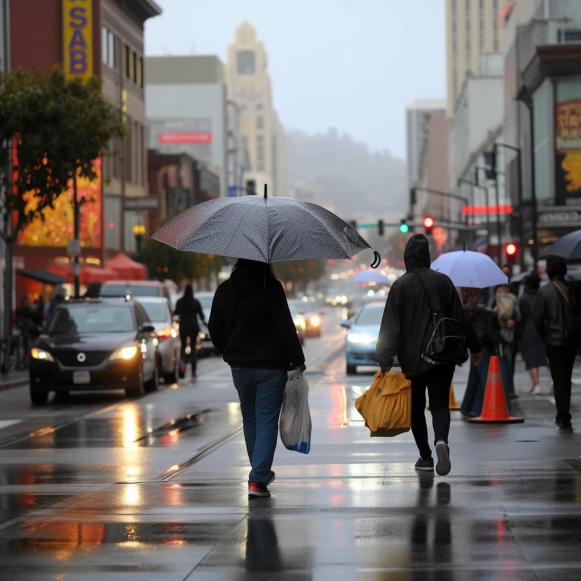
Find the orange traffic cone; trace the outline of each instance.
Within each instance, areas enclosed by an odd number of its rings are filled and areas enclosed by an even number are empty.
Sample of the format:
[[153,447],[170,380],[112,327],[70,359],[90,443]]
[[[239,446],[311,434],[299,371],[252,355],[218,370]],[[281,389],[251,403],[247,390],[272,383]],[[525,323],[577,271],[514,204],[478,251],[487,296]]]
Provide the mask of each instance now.
[[452,383],[450,387],[449,402],[449,408],[451,411],[455,411],[460,410],[460,406],[455,399],[454,388]]
[[480,417],[468,419],[469,422],[478,423],[520,423],[524,422],[524,418],[519,418],[510,416],[507,409],[505,394],[501,376],[499,360],[497,356],[491,356],[490,361],[482,412]]

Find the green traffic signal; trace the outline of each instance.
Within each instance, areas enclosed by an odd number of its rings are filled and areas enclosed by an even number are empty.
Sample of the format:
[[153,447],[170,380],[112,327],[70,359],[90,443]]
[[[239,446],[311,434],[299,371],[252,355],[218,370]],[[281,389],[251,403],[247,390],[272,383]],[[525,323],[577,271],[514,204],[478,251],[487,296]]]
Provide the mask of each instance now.
[[401,223],[399,228],[401,233],[408,233],[409,229],[409,227],[404,218],[403,220],[402,218]]

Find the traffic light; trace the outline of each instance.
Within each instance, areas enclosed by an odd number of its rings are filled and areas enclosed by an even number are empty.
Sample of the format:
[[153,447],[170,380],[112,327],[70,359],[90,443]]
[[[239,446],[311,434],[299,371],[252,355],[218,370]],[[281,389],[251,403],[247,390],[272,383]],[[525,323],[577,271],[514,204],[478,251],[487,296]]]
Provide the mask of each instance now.
[[383,219],[379,219],[377,223],[378,231],[379,236],[382,237],[384,236],[384,223]]
[[425,233],[426,235],[430,235],[432,233],[432,229],[434,225],[434,220],[432,217],[428,216],[426,217],[425,217],[423,222],[424,226]]
[[409,227],[405,218],[403,218],[402,217],[401,222],[399,229],[401,233],[408,233],[409,229]]
[[485,171],[486,178],[489,180],[497,180],[496,161],[496,150],[494,149],[493,151],[484,153]]
[[416,188],[410,188],[410,207],[412,210],[417,201]]
[[515,264],[516,262],[518,251],[518,246],[514,243],[508,243],[505,248],[505,252],[507,257],[507,261],[511,264]]

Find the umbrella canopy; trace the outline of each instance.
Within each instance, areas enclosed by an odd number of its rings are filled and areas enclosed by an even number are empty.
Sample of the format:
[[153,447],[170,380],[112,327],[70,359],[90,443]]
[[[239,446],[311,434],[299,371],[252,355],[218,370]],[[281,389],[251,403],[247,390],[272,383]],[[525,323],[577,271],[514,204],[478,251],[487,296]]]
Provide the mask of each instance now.
[[123,276],[123,278],[130,280],[146,280],[147,276],[147,271],[146,267],[136,262],[123,253],[118,253],[116,256],[106,263],[105,267]]
[[506,276],[490,257],[479,252],[469,251],[462,250],[445,254],[434,261],[431,266],[432,269],[440,272],[450,277],[455,286],[460,287],[465,287],[484,288],[501,284],[505,284],[509,281]]
[[386,276],[379,272],[371,269],[367,269],[360,272],[353,276],[353,282],[359,283],[363,283],[374,282],[379,284],[390,285],[390,280]]
[[581,260],[581,229],[567,234],[566,234],[553,243],[549,249],[545,252],[543,256],[556,256],[564,258],[566,260]]
[[189,208],[168,222],[150,237],[179,250],[267,262],[307,259],[331,259],[350,258],[359,252],[370,247],[364,239],[349,225],[331,212],[315,204],[284,197],[267,198],[265,193],[265,198],[254,196],[214,199]]
[[19,274],[25,277],[30,278],[39,282],[51,285],[58,285],[63,284],[67,282],[66,278],[58,274],[53,273],[46,270],[38,269],[23,269],[18,271],[18,275]]

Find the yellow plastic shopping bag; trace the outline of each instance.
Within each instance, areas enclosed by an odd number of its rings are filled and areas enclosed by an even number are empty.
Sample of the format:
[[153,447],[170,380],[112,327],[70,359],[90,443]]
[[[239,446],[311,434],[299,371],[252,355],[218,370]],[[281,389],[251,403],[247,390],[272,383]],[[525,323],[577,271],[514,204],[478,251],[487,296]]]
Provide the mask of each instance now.
[[391,437],[409,431],[411,426],[411,381],[407,379],[402,372],[389,372],[385,376],[379,372],[375,374],[375,380],[371,387],[355,401],[356,408],[363,417],[366,425],[370,430],[370,437]]

